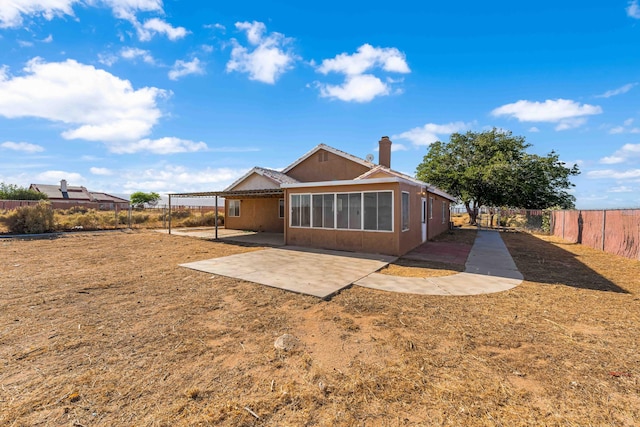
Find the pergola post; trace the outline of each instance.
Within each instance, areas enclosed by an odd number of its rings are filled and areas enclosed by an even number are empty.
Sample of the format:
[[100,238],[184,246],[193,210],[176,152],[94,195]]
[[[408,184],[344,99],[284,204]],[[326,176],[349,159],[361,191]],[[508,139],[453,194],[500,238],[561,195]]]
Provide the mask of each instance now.
[[215,195],[215,240],[218,240],[218,197],[219,196]]
[[169,207],[168,222],[168,234],[171,234],[171,194],[169,194],[168,209]]

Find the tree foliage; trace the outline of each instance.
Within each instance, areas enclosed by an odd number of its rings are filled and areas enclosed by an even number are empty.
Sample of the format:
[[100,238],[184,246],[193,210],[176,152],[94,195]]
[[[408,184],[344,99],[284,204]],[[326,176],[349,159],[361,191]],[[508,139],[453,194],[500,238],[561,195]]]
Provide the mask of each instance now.
[[556,206],[572,209],[575,199],[567,190],[574,186],[570,181],[570,177],[580,173],[576,165],[569,169],[553,151],[545,156],[527,153],[526,149],[532,146],[521,136],[513,136],[511,132],[494,129],[482,132],[453,133],[448,143],[438,141],[431,145],[427,154],[417,168],[416,175],[419,179],[437,186],[459,199],[465,206],[470,216],[471,223],[475,223],[477,208],[481,206],[494,206],[533,209],[544,209]]
[[153,192],[148,193],[142,192],[136,192],[131,194],[130,201],[133,207],[138,208],[144,208],[146,205],[151,206],[155,206],[161,199],[160,194]]
[[44,200],[49,198],[43,193],[23,187],[18,186],[13,184],[5,184],[3,181],[0,185],[0,199],[5,200]]

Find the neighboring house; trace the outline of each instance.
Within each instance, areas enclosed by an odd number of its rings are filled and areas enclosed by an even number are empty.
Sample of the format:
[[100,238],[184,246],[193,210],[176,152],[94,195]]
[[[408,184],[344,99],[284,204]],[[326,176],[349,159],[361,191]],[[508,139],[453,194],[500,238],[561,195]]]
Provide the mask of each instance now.
[[29,189],[45,194],[52,203],[55,208],[66,208],[74,206],[83,206],[96,209],[105,210],[113,210],[117,207],[120,209],[128,209],[129,204],[129,200],[115,196],[100,192],[92,192],[83,186],[69,186],[66,180],[62,179],[59,185],[37,184],[31,184]]
[[284,233],[285,244],[330,249],[387,254],[400,256],[448,229],[450,220],[450,204],[456,201],[454,197],[432,186],[390,168],[391,142],[388,137],[383,137],[379,142],[379,165],[323,144],[317,146],[280,172],[258,167],[254,168],[223,191],[215,194],[225,197],[225,228]]

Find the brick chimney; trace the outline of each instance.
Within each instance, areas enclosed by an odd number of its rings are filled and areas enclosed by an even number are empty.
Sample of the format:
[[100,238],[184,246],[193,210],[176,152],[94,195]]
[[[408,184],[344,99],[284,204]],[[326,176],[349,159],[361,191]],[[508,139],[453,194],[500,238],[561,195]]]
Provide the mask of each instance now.
[[392,142],[388,136],[383,136],[379,142],[379,165],[386,166],[384,167],[390,168],[391,154],[391,148]]
[[60,189],[62,193],[66,193],[68,191],[67,188],[67,181],[64,179],[63,178],[60,182]]

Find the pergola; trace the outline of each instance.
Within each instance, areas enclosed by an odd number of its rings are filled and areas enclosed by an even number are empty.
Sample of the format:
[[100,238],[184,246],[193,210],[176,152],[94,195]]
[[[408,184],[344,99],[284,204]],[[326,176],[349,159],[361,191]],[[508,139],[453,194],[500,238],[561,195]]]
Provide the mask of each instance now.
[[215,198],[215,239],[218,240],[218,197],[229,198],[235,198],[239,197],[246,198],[257,198],[283,196],[284,192],[283,189],[275,188],[273,189],[241,190],[204,192],[180,193],[172,193],[168,194],[169,200],[168,205],[169,209],[168,224],[168,231],[171,235],[171,214],[172,198]]

